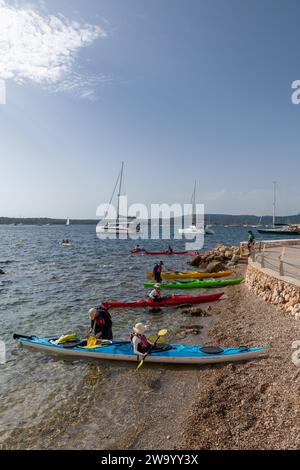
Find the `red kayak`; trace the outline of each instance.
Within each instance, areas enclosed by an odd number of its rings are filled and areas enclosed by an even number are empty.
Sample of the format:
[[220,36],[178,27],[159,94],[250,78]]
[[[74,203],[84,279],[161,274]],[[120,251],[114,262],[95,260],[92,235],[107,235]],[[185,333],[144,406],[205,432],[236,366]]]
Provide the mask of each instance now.
[[206,302],[214,301],[219,299],[225,293],[217,293],[215,294],[201,295],[197,296],[193,296],[183,295],[185,296],[178,295],[174,295],[167,299],[160,301],[153,301],[149,299],[144,299],[131,302],[112,301],[102,302],[104,308],[110,308],[108,307],[117,308],[151,307],[171,306],[175,305],[190,304],[196,304]]

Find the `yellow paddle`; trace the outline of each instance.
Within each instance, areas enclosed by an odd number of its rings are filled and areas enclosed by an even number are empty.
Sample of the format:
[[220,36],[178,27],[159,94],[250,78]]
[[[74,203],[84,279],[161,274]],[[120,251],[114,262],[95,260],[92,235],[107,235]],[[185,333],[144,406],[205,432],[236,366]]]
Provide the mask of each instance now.
[[164,341],[164,337],[163,336],[159,336],[156,334],[157,335],[150,336],[148,339],[150,343],[154,344],[156,341],[156,343],[160,343]]
[[141,368],[146,358],[151,352],[160,338],[164,336],[168,333],[168,330],[166,329],[162,329],[157,333],[156,338],[154,342],[147,353],[145,354],[143,358],[139,363],[136,369],[137,370]]

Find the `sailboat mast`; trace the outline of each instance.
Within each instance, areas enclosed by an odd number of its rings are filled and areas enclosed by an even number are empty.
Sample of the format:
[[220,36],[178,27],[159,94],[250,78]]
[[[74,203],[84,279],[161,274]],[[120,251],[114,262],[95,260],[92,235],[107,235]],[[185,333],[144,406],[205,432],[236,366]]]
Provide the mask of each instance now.
[[119,219],[120,213],[119,215],[120,205],[120,199],[122,187],[123,172],[124,168],[124,162],[122,162],[121,170],[120,174],[119,187],[118,195],[117,210],[117,217],[116,224],[119,225]]
[[276,209],[276,181],[273,181],[273,228],[275,228]]
[[192,225],[196,226],[196,188],[197,182],[195,181],[193,194],[192,199]]

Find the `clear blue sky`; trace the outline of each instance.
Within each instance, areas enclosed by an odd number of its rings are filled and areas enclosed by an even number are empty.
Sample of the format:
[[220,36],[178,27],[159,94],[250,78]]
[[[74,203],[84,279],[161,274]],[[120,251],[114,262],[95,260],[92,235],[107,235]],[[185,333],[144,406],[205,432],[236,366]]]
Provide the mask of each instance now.
[[[97,205],[109,199],[122,159],[126,165],[126,191],[131,202],[189,202],[194,180],[199,180],[199,201],[205,204],[206,212],[268,214],[272,209],[272,180],[278,181],[278,212],[282,214],[300,213],[299,163],[300,107],[291,103],[291,83],[300,77],[300,58],[297,50],[300,40],[300,2],[295,0],[126,0],[49,0],[41,2],[30,0],[31,13],[36,9],[40,19],[52,15],[92,26],[100,26],[102,33],[74,53],[73,70],[91,78],[93,83],[85,81],[83,86],[92,89],[92,98],[73,92],[70,84],[58,91],[33,77],[22,79],[24,64],[6,80],[7,103],[0,106],[0,216],[40,216],[82,218],[95,217]],[[3,9],[15,5],[13,1],[0,0]],[[26,6],[26,2],[19,1],[14,13]]]

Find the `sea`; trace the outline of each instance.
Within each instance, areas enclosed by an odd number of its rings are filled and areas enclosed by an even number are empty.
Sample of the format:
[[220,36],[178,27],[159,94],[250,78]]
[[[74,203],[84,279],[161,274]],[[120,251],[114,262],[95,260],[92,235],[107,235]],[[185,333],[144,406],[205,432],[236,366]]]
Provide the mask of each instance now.
[[[13,340],[13,333],[57,337],[67,332],[75,332],[81,337],[85,337],[89,328],[88,310],[103,300],[133,300],[145,297],[148,291],[142,286],[146,278],[146,271],[151,271],[156,261],[163,258],[165,269],[188,270],[188,256],[169,256],[161,257],[130,254],[130,249],[137,243],[129,240],[99,240],[94,225],[47,226],[0,225],[0,268],[6,273],[0,276],[0,342],[6,353],[6,361],[0,365],[0,449],[94,448],[99,432],[99,420],[107,431],[105,444],[97,443],[97,448],[110,448],[131,429],[129,425],[135,412],[134,401],[141,392],[141,381],[132,372],[134,365],[111,363],[94,363],[77,360],[65,360],[24,349]],[[169,329],[171,341],[185,320],[177,308],[169,308],[152,315],[147,309],[118,310],[112,311],[114,339],[128,340],[135,322],[146,322],[149,326],[149,331],[154,333],[163,328]],[[209,249],[220,243],[231,246],[247,239],[248,227],[232,227],[214,226],[214,235],[205,236],[204,249]],[[174,250],[185,250],[184,242],[180,240],[142,240],[141,244],[148,250],[165,250],[171,244]],[[72,247],[62,247],[60,241],[67,238],[72,240]]]

